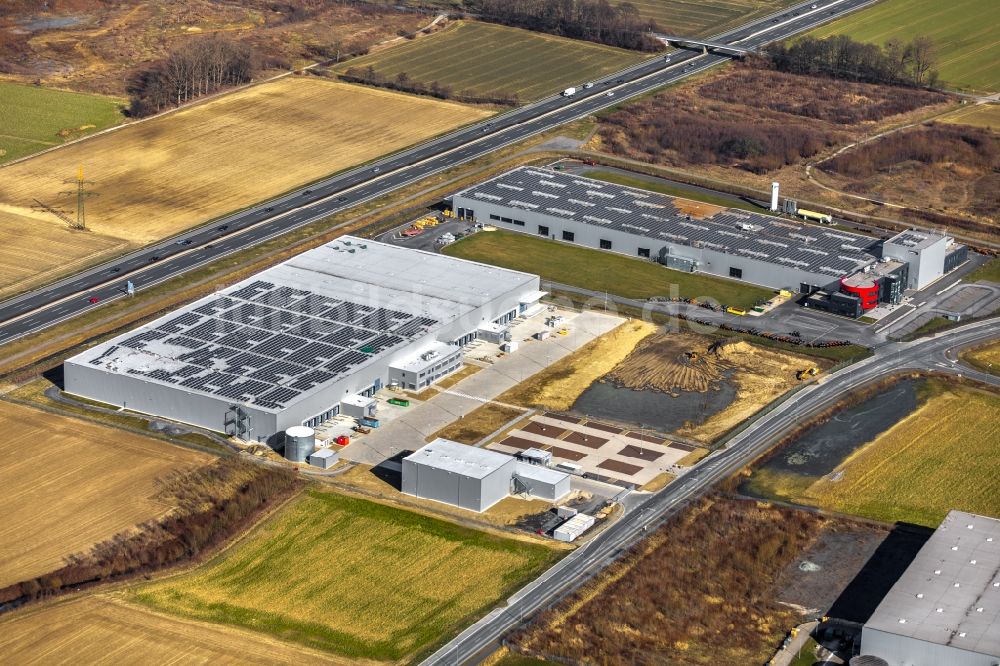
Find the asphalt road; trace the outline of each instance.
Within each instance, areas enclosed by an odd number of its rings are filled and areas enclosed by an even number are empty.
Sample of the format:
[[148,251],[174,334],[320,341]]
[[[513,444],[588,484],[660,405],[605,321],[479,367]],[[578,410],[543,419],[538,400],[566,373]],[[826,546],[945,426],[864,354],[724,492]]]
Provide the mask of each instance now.
[[[0,345],[69,319],[108,300],[125,297],[126,280],[132,280],[137,292],[193,269],[387,193],[454,166],[487,155],[503,147],[697,73],[730,59],[724,55],[678,51],[670,53],[669,63],[660,55],[604,79],[595,80],[593,88],[582,89],[583,81],[577,83],[579,93],[569,98],[556,95],[454,132],[259,205],[39,289],[0,303]],[[875,0],[820,0],[807,2],[717,36],[713,40],[755,47],[791,36]]]
[[728,442],[725,448],[706,458],[688,473],[651,497],[617,522],[572,553],[509,599],[504,607],[493,611],[425,660],[422,666],[447,666],[474,663],[497,647],[500,637],[540,610],[548,607],[577,588],[663,522],[722,479],[734,473],[768,448],[783,434],[800,422],[803,414],[813,414],[833,404],[865,384],[895,372],[912,369],[962,375],[1000,387],[1000,378],[973,370],[957,363],[958,349],[1000,336],[1000,318],[964,326],[924,340],[883,346],[870,358],[831,374],[795,393],[775,409],[761,416]]

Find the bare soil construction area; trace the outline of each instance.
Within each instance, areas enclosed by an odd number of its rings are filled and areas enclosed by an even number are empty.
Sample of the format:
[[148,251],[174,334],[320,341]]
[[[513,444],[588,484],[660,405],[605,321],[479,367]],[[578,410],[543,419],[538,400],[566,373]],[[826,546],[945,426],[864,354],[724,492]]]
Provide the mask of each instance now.
[[357,663],[284,642],[259,633],[221,625],[168,616],[122,601],[113,595],[96,595],[59,602],[16,613],[0,622],[0,651],[12,664],[96,664],[112,666],[121,664],[162,663],[260,664],[264,665],[293,664],[338,664]]
[[690,333],[675,333],[667,332],[649,336],[640,342],[634,351],[602,378],[602,382],[637,391],[657,391],[677,397],[682,393],[720,391],[726,383],[735,386],[735,396],[729,405],[700,423],[691,423],[681,428],[677,434],[708,443],[739,423],[799,383],[796,372],[814,365],[813,360],[785,352],[759,347],[743,341],[716,340]]
[[6,434],[0,441],[0,452],[6,461],[0,473],[0,487],[4,488],[5,518],[0,524],[0,588],[60,567],[65,556],[88,550],[98,542],[171,510],[169,506],[158,500],[156,480],[172,471],[189,469],[213,460],[211,456],[118,430],[4,401],[0,410],[0,429]]
[[[312,78],[289,77],[241,91],[158,118],[133,125],[0,169],[0,248],[16,239],[16,247],[50,248],[55,243],[57,252],[31,255],[38,261],[26,263],[24,254],[11,250],[0,253],[0,294],[28,286],[33,275],[50,275],[82,262],[93,262],[124,245],[142,244],[167,237],[231,211],[486,116],[490,112],[456,104]],[[87,223],[91,231],[68,233],[64,224],[48,213],[37,209],[34,199],[73,211],[74,202],[64,181],[75,176],[80,163],[96,194],[87,201]]]

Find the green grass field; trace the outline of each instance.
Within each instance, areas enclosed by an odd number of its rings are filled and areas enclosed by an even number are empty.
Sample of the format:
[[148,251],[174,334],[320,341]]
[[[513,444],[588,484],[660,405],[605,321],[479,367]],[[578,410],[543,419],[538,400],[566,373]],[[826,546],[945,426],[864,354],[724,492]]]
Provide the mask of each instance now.
[[162,611],[212,622],[248,628],[354,659],[398,660],[424,652],[479,615],[555,559],[557,552],[540,545],[507,539],[401,509],[351,497],[310,490],[217,559],[186,574],[134,589],[133,598]]
[[558,92],[567,87],[612,73],[646,58],[646,54],[490,24],[459,22],[438,33],[346,62],[338,67],[338,72],[353,67],[372,67],[386,76],[394,77],[401,72],[406,72],[411,79],[426,83],[437,81],[451,86],[456,93],[467,89],[478,93],[497,92],[516,93],[522,102],[538,99]]
[[0,81],[0,163],[19,158],[119,123],[123,118],[119,108],[123,101],[112,98],[55,90]]
[[796,0],[629,0],[643,16],[654,20],[662,29],[671,33],[687,36],[705,36],[714,35],[760,17],[773,13],[793,4]]
[[922,403],[916,410],[855,452],[840,464],[833,473],[817,478],[762,468],[754,471],[750,483],[753,493],[886,522],[903,521],[935,527],[951,508],[986,515],[1000,515],[1000,452],[996,445],[1000,440],[1000,395],[949,385],[930,379],[921,392]]
[[856,39],[882,45],[891,38],[910,39],[919,35],[932,37],[938,46],[938,68],[941,80],[951,87],[968,91],[995,92],[1000,90],[1000,35],[997,28],[998,3],[994,0],[885,0],[820,28],[810,34],[819,38],[837,34],[847,34]]
[[677,286],[679,297],[700,298],[713,298],[725,305],[751,308],[757,301],[769,299],[775,292],[767,289],[697,273],[689,273],[668,269],[655,263],[608,252],[581,247],[524,234],[497,230],[493,232],[480,232],[446,247],[444,252],[449,255],[517,270],[537,273],[544,279],[600,292],[607,292],[628,298],[645,299],[654,296],[670,296],[672,287]]
[[675,197],[680,197],[724,207],[740,209],[757,213],[764,212],[762,208],[741,200],[736,200],[726,197],[698,191],[693,191],[680,186],[674,186],[667,182],[650,181],[639,177],[633,177],[617,172],[596,170],[586,172],[586,176],[592,178],[625,186],[652,191]]
[[977,105],[969,104],[955,112],[941,117],[939,121],[954,124],[961,124],[991,129],[1000,133],[1000,104],[991,103]]

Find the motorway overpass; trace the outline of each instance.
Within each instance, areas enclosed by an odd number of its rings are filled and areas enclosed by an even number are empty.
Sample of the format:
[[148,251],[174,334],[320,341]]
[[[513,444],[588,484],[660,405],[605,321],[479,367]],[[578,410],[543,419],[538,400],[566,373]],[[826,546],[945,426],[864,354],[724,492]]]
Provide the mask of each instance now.
[[[389,156],[367,166],[352,169],[167,240],[0,303],[0,344],[12,341],[71,318],[96,306],[88,301],[93,296],[102,302],[124,297],[125,280],[131,280],[139,292],[154,285],[415,182],[569,122],[678,81],[728,60],[729,55],[678,53],[669,64],[659,56],[600,80],[572,97],[553,96]],[[802,32],[830,19],[869,4],[876,0],[824,0],[814,3],[804,3],[714,37],[712,41],[752,48]]]
[[740,46],[709,40],[654,33],[655,37],[669,46],[675,46],[683,48],[693,46],[698,47],[706,54],[710,51],[741,57],[756,51],[748,47]]

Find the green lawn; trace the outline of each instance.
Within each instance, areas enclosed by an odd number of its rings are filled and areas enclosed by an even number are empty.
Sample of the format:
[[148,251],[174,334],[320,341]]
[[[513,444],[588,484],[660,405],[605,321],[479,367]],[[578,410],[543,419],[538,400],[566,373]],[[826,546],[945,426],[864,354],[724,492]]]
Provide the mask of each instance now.
[[0,163],[22,157],[119,123],[123,117],[119,107],[125,102],[113,98],[69,92],[0,81]]
[[988,281],[1000,284],[1000,258],[994,258],[971,272],[965,279],[968,282],[974,282],[980,280]]
[[725,196],[690,190],[677,185],[673,185],[668,182],[652,181],[636,177],[631,177],[617,172],[599,171],[588,171],[585,175],[591,178],[635,188],[658,192],[670,196],[684,198],[724,207],[733,208],[759,213],[763,212],[762,208],[738,199],[732,199]]
[[446,247],[443,251],[448,255],[538,274],[544,279],[600,292],[607,292],[628,298],[643,299],[655,296],[670,296],[675,288],[680,298],[713,298],[724,305],[748,308],[774,294],[773,290],[697,273],[689,273],[668,269],[656,263],[523,234],[498,230],[493,232],[480,232]]
[[997,29],[1000,6],[995,0],[884,0],[870,7],[820,28],[809,34],[818,37],[840,34],[847,34],[856,39],[882,45],[891,38],[910,39],[916,36],[928,36],[934,39],[939,48],[938,67],[942,81],[959,90],[993,92],[1000,90],[1000,33]]
[[259,631],[349,658],[394,661],[419,657],[482,614],[557,558],[559,552],[538,544],[515,541],[390,506],[338,494],[310,490],[253,531],[246,539],[216,559],[188,573],[139,587],[130,596],[167,613]]
[[403,71],[413,80],[429,84],[434,81],[451,86],[456,93],[467,90],[479,93],[498,92],[516,93],[522,102],[535,100],[614,72],[644,59],[650,55],[606,46],[490,24],[470,22],[459,22],[438,33],[348,61],[338,66],[337,71],[343,72],[352,67],[373,67],[382,74],[392,78]]

